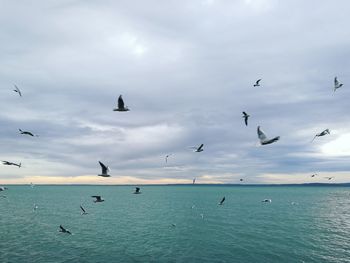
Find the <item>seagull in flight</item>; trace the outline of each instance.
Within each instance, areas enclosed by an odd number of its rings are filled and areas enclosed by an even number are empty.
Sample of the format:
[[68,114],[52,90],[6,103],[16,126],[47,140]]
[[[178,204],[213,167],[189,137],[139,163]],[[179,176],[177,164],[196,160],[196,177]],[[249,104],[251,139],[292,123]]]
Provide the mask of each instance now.
[[11,165],[16,166],[20,168],[21,167],[21,163],[17,164],[12,162],[6,161],[2,161],[4,165]]
[[225,197],[224,196],[218,205],[223,205],[224,201],[225,201]]
[[173,154],[167,154],[165,157],[165,162],[168,163],[168,158]]
[[102,174],[97,175],[103,177],[110,177],[110,174],[109,176],[108,171],[110,171],[109,167],[105,165],[101,162],[99,160],[99,163],[102,169]]
[[196,178],[193,178],[192,184],[195,184],[196,180]]
[[63,227],[61,224],[59,227],[60,228],[59,232],[66,233],[67,234],[71,234],[71,232]]
[[136,187],[135,190],[134,194],[141,194],[140,189],[140,187]]
[[311,176],[312,178],[318,175],[316,174],[312,174]]
[[254,85],[252,86],[256,87],[260,86],[260,81],[263,79],[258,79]]
[[273,201],[270,199],[265,199],[263,200],[262,201],[262,202],[267,203],[271,203]]
[[245,112],[244,111],[242,112],[243,114],[242,118],[244,118],[245,124],[247,127],[248,125],[248,118],[251,116],[249,115]]
[[0,192],[3,191],[7,190],[9,188],[5,187],[0,187]]
[[24,135],[28,135],[34,137],[35,136],[36,137],[40,137],[38,135],[34,135],[33,133],[28,131],[24,131],[20,129],[19,130],[20,134]]
[[265,145],[273,143],[279,140],[280,138],[280,136],[275,137],[271,139],[267,139],[266,135],[265,134],[260,128],[260,126],[258,126],[257,129],[258,139],[259,137],[260,143],[261,145]]
[[86,211],[82,206],[81,204],[80,207],[81,211],[82,209],[81,215],[85,215],[88,214]]
[[194,149],[194,152],[202,152],[203,150],[203,148],[204,144],[202,144],[198,147],[190,147]]
[[335,177],[323,177],[326,179],[330,180],[334,178]]
[[14,91],[18,93],[21,98],[22,96],[22,94],[19,88],[15,85],[13,86],[15,87]]
[[337,77],[335,77],[334,82],[334,92],[339,88],[343,86],[343,84],[338,81]]
[[94,201],[95,203],[100,202],[104,202],[105,200],[100,197],[102,196],[92,196],[91,197],[96,199]]
[[241,183],[243,180],[243,178],[240,178]]
[[113,111],[117,111],[124,112],[129,111],[129,108],[125,106],[125,105],[121,94],[118,99],[118,108],[114,108]]
[[330,133],[329,129],[327,129],[323,131],[315,135],[315,136],[311,142],[313,142],[314,141],[316,137],[320,137],[324,136],[328,134],[330,134]]

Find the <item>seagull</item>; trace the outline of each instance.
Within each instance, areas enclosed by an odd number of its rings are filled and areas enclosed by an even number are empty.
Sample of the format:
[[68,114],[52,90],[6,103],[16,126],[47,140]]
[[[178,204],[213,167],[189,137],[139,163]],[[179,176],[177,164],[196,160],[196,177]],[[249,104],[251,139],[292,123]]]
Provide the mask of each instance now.
[[168,162],[168,158],[173,154],[167,154],[165,157],[165,162],[167,163]]
[[192,184],[195,184],[196,180],[196,178],[193,178]]
[[15,89],[13,90],[16,92],[20,95],[21,98],[22,96],[22,94],[19,88],[15,85],[14,84]]
[[110,177],[110,174],[109,176],[108,171],[110,171],[109,167],[104,165],[103,163],[99,161],[99,163],[102,169],[102,174],[97,175],[103,177]]
[[341,83],[339,83],[338,79],[337,81],[337,77],[335,77],[334,82],[334,92],[339,88],[343,86],[343,84]]
[[335,177],[323,177],[326,179],[330,180],[334,178]]
[[122,112],[129,111],[129,110],[124,104],[124,102],[122,98],[122,95],[120,95],[118,99],[118,108],[114,108],[113,111],[118,111]]
[[34,137],[35,136],[36,137],[40,137],[38,135],[34,135],[33,133],[28,131],[24,131],[20,129],[19,130],[20,134],[24,135],[28,135]]
[[256,87],[260,86],[259,82],[263,79],[258,79],[254,85],[252,86]]
[[33,207],[33,212],[35,212],[38,208],[38,207],[35,203]]
[[203,148],[204,144],[202,144],[198,147],[190,147],[196,150],[193,151],[195,152],[202,152],[203,150]]
[[243,180],[243,178],[240,178],[241,183]]
[[218,205],[223,205],[224,201],[225,201],[225,197],[223,197],[223,198]]
[[62,225],[59,226],[60,228],[59,232],[70,234],[71,234],[71,232],[63,227]]
[[271,203],[273,201],[270,199],[265,199],[263,200],[262,201],[262,202],[267,203]]
[[324,136],[328,134],[330,134],[330,133],[329,129],[327,129],[323,131],[317,134],[316,134],[311,142],[313,142],[316,137],[319,137]]
[[35,185],[31,182],[30,185],[31,188],[34,188]]
[[140,189],[141,188],[137,187],[136,186],[134,194],[141,194]]
[[242,112],[243,114],[242,118],[243,116],[245,123],[246,126],[248,126],[248,118],[251,116],[249,115],[245,112],[244,111]]
[[258,126],[257,129],[258,138],[260,139],[260,143],[261,145],[265,145],[273,143],[279,140],[280,138],[280,136],[275,137],[271,139],[267,139],[266,135],[265,134],[260,128],[260,126]]
[[0,187],[0,192],[3,191],[7,190],[9,188],[5,187]]
[[316,174],[312,174],[311,176],[312,178],[318,175]]
[[106,201],[100,197],[102,196],[90,196],[97,199],[94,200],[95,203],[100,202]]
[[12,165],[16,166],[20,168],[21,167],[21,163],[17,164],[12,162],[4,161],[2,161],[4,165]]
[[82,209],[81,215],[85,215],[88,214],[86,211],[82,206],[81,204],[80,207],[81,211]]
[[176,227],[176,224],[174,223],[171,224],[172,227]]

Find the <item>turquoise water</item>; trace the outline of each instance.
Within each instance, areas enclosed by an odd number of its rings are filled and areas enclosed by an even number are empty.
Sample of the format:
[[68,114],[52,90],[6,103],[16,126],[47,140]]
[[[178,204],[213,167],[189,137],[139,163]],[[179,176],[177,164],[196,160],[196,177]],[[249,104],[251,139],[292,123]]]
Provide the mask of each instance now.
[[[132,195],[134,188],[130,186],[34,186],[10,186],[6,192],[0,192],[8,197],[0,199],[0,262],[201,262],[350,262],[350,188],[342,187],[322,187],[212,186],[141,186],[142,195]],[[93,203],[90,195],[101,195],[106,201],[102,203]],[[72,235],[58,233],[60,223],[71,231]],[[79,204],[84,206],[89,214],[81,216]],[[227,199],[222,207],[217,205],[224,195]],[[272,199],[272,203],[261,203],[265,198]],[[34,212],[33,208],[34,202],[39,208]]]

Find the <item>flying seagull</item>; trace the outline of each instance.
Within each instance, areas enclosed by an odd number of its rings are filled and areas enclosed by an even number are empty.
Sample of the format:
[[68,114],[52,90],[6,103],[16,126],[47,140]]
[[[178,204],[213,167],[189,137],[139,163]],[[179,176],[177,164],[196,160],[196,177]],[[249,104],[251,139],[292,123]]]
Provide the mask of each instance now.
[[224,196],[218,205],[223,205],[224,201],[225,201],[225,197]]
[[334,82],[334,92],[339,88],[343,86],[343,84],[341,83],[339,83],[338,79],[337,81],[337,77],[335,77]]
[[136,186],[134,194],[141,194],[140,189],[141,188],[137,187]]
[[173,154],[167,154],[165,157],[165,162],[167,163],[168,162],[168,158]]
[[123,100],[122,95],[120,95],[118,99],[118,108],[114,108],[113,111],[118,111],[122,112],[129,111],[128,107],[126,107]]
[[267,203],[271,203],[273,201],[270,199],[265,199],[263,200],[262,201],[262,202]]
[[99,202],[103,202],[105,200],[100,197],[102,196],[90,196],[96,199],[94,201],[95,203]]
[[240,178],[241,183],[243,180],[243,178]]
[[265,145],[273,143],[279,140],[280,138],[280,136],[275,137],[271,139],[267,139],[266,135],[265,134],[260,128],[260,126],[258,126],[257,129],[258,139],[259,137],[260,143],[261,145]]
[[195,184],[196,180],[196,178],[193,178],[192,184]]
[[13,90],[16,92],[20,95],[21,98],[22,96],[22,94],[19,88],[15,85],[14,84],[15,89]]
[[11,165],[16,166],[20,168],[21,167],[21,163],[17,164],[12,162],[4,161],[2,161],[4,165]]
[[108,171],[110,171],[109,167],[105,165],[101,162],[99,160],[99,163],[102,169],[102,174],[97,175],[99,176],[106,177],[110,177],[110,174],[109,176]]
[[323,177],[326,179],[330,180],[334,178],[335,177]]
[[316,174],[312,174],[311,176],[312,178],[318,175]]
[[63,227],[62,225],[59,226],[60,228],[59,232],[70,234],[71,234],[71,232]]
[[0,187],[0,192],[3,191],[7,190],[9,188],[5,187]]
[[202,144],[198,147],[190,147],[194,149],[194,152],[202,152],[203,150],[203,148],[204,144]]
[[245,112],[244,111],[242,112],[243,114],[242,118],[243,116],[245,123],[246,127],[248,124],[248,118],[251,116],[249,115]]
[[38,205],[34,204],[33,208],[33,212],[34,212],[38,209]]
[[24,135],[28,135],[34,137],[34,136],[39,137],[38,135],[34,135],[33,133],[28,131],[24,131],[20,129],[19,130],[20,134]]
[[258,79],[254,85],[252,86],[257,87],[261,85],[259,84],[262,79]]
[[312,141],[310,142],[313,142],[316,137],[320,137],[324,136],[328,134],[330,134],[330,133],[329,129],[327,129],[315,135]]
[[81,211],[82,209],[81,215],[85,215],[88,214],[86,211],[82,206],[81,204],[80,207]]

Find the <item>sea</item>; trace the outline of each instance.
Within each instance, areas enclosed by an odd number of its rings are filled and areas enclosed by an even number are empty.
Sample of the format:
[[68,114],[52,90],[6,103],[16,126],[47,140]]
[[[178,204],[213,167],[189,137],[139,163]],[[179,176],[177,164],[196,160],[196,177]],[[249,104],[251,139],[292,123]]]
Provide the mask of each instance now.
[[[350,187],[334,186],[285,186],[177,185],[141,186],[141,194],[133,194],[134,186],[101,186],[73,185],[65,186],[37,185],[33,187],[26,185],[11,185],[6,191],[0,192],[0,262],[44,262],[110,262],[230,262],[267,262],[271,263],[296,262],[350,262]],[[94,203],[91,195],[100,195],[106,201],[99,203]],[[59,232],[60,225],[69,230],[71,235]],[[88,214],[82,216],[80,206],[81,204]],[[225,197],[223,205],[217,204]],[[271,202],[261,202],[265,199],[271,199]]]

